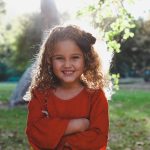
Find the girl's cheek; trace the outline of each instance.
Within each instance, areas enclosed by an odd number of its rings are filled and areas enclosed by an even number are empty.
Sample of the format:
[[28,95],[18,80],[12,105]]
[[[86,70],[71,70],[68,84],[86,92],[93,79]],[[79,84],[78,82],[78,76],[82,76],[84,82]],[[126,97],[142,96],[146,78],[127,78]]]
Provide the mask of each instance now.
[[53,63],[53,67],[58,68],[62,66],[63,64],[64,63],[60,61],[56,61]]

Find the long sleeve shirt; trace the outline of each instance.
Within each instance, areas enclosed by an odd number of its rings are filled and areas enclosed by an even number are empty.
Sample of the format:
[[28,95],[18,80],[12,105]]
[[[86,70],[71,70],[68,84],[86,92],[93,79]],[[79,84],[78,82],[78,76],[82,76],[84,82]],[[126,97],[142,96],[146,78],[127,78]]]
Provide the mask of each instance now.
[[[32,99],[28,105],[28,115],[26,132],[29,142],[34,150],[92,150],[106,150],[107,143],[108,137],[109,124],[108,107],[108,103],[104,93],[101,89],[97,90],[92,90],[85,87],[79,94],[72,98],[68,100],[63,100],[55,95],[51,89],[44,92],[38,90],[34,91],[34,95]],[[76,134],[64,135],[64,134],[71,119],[76,119],[78,118],[86,118],[90,120],[90,125],[88,129],[82,132],[74,133]],[[48,110],[49,118],[41,111]],[[69,146],[66,146],[66,142],[67,144]]]

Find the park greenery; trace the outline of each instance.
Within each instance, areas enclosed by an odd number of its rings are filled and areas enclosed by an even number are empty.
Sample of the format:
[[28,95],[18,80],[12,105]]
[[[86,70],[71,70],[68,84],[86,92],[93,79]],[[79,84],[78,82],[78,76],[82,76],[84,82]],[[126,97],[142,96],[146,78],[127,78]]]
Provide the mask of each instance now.
[[[141,19],[135,20],[127,10],[124,5],[124,0],[94,0],[92,4],[81,10],[77,12],[77,17],[89,16],[90,20],[92,23],[93,27],[97,29],[107,43],[108,49],[109,51],[113,51],[114,55],[111,70],[111,74],[117,74],[111,77],[115,79],[115,78],[119,77],[118,72],[121,77],[134,76],[138,76],[137,69],[140,73],[150,59],[148,54],[150,53],[149,48],[149,37],[150,31],[148,27],[150,20],[146,21]],[[34,57],[38,50],[41,42],[42,28],[41,22],[41,18],[40,14],[30,14],[21,16],[6,24],[3,24],[2,19],[5,15],[5,4],[3,0],[0,0],[0,18],[1,22],[0,29],[1,27],[0,34],[0,80],[17,80],[26,69],[33,61]]]
[[[144,68],[145,68],[150,65],[149,63],[150,61],[150,44],[149,38],[150,32],[149,28],[150,20],[145,21],[141,19],[135,20],[133,16],[129,13],[125,5],[126,0],[95,0],[92,4],[83,9],[78,11],[77,16],[81,17],[89,15],[91,19],[90,20],[91,24],[97,29],[99,33],[106,42],[107,43],[108,51],[112,51],[114,55],[112,60],[112,64],[110,69],[111,77],[114,82],[114,86],[116,90],[117,89],[119,88],[118,84],[120,76],[121,78],[132,77],[142,77],[144,72]],[[128,0],[129,5],[130,4],[137,0]]]
[[[109,101],[110,126],[110,132],[109,139],[108,150],[133,150],[131,149],[137,150],[139,149],[148,150],[150,145],[149,137],[150,133],[150,122],[149,118],[150,114],[149,105],[150,98],[149,91],[140,90],[120,89],[113,97],[111,101]],[[25,131],[27,112],[26,106],[21,106],[10,109],[4,105],[0,109],[0,116],[1,120],[0,127],[0,139],[1,137],[0,148],[2,149],[9,150],[13,149],[18,150],[25,150],[29,149],[26,136]],[[0,83],[0,95],[1,99],[3,97],[3,104],[8,103],[11,91],[13,90],[17,83]],[[3,96],[1,96],[2,92]],[[0,102],[2,102],[1,100],[0,98]]]
[[[139,76],[143,68],[149,63],[147,63],[150,59],[150,37],[150,19],[146,21],[142,20],[143,19],[136,20],[131,16],[124,6],[124,0],[92,0],[94,1],[93,5],[87,6],[85,9],[78,11],[77,16],[81,17],[86,15],[90,16],[92,24],[101,34],[106,41],[108,45],[109,50],[114,52],[113,65],[111,69],[112,76],[117,84],[118,82],[117,78],[120,76],[116,73],[119,73],[121,77],[135,76]],[[149,140],[150,130],[150,122],[149,118],[150,114],[149,106],[150,96],[149,91],[139,90],[121,89],[116,93],[114,94],[111,101],[109,101],[110,121],[110,138],[108,146],[108,150],[128,150],[149,149],[150,144]],[[41,19],[40,14],[30,14],[21,16],[6,24],[2,21],[5,16],[5,0],[0,0],[0,81],[7,81],[18,80],[21,75],[32,62],[36,53],[37,53],[41,40]],[[0,82],[0,116],[1,120],[0,127],[0,149],[4,149],[9,150],[13,149],[18,150],[25,150],[29,149],[25,132],[26,120],[27,112],[26,105],[13,108],[13,109],[7,108],[12,91],[16,88],[16,83],[12,83]],[[114,13],[110,4],[114,5],[117,12]],[[140,73],[134,72],[138,70]]]
[[[133,77],[141,76],[144,67],[147,66],[150,59],[149,40],[150,31],[148,27],[150,20],[145,21],[141,19],[135,20],[131,14],[129,13],[124,5],[124,0],[94,0],[92,4],[81,10],[77,11],[77,16],[81,18],[84,16],[90,16],[89,19],[93,26],[102,36],[107,43],[108,50],[113,52],[114,55],[111,67],[111,71],[112,77],[117,85],[119,76],[124,77],[132,76]],[[33,61],[35,56],[38,51],[41,42],[42,28],[41,19],[42,19],[40,14],[26,14],[14,19],[10,22],[6,24],[2,21],[5,16],[5,2],[2,0],[0,0],[0,38],[0,81],[9,81],[18,80],[22,74],[30,65]],[[132,0],[128,0],[130,4]],[[118,86],[115,87],[118,88]],[[137,1],[133,0],[132,1]]]
[[32,59],[36,52],[39,47],[41,39],[41,27],[39,14],[31,14],[33,15],[28,15],[22,16],[16,19],[10,25],[10,23],[6,25],[2,33],[0,34],[3,36],[1,40],[0,49],[0,57],[1,59],[0,66],[3,71],[3,74],[1,74],[1,80],[3,80],[9,77],[10,76],[20,76],[25,70],[32,62]]

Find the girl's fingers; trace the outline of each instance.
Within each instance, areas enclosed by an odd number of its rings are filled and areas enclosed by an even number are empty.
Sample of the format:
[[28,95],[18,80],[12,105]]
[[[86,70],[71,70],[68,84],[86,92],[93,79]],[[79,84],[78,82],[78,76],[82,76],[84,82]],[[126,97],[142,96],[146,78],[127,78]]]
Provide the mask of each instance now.
[[42,114],[43,112],[47,117],[48,115],[48,111],[42,110]]

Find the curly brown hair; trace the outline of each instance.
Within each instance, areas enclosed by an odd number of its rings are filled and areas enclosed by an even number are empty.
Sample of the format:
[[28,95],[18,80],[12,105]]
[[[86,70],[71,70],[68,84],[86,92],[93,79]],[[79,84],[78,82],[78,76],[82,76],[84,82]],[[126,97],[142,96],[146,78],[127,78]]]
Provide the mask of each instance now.
[[82,51],[84,56],[85,64],[85,70],[81,76],[80,79],[82,84],[89,88],[95,89],[102,88],[106,85],[107,82],[105,78],[102,70],[101,61],[98,55],[93,46],[96,42],[96,38],[90,33],[83,30],[79,27],[75,25],[69,25],[67,26],[57,26],[50,30],[49,34],[46,40],[44,41],[36,58],[36,63],[34,67],[33,68],[32,77],[32,81],[30,87],[31,96],[33,91],[36,88],[44,90],[50,88],[55,88],[58,86],[59,82],[58,78],[56,77],[51,68],[51,61],[50,61],[55,44],[60,41],[67,40],[73,40],[79,47]]

